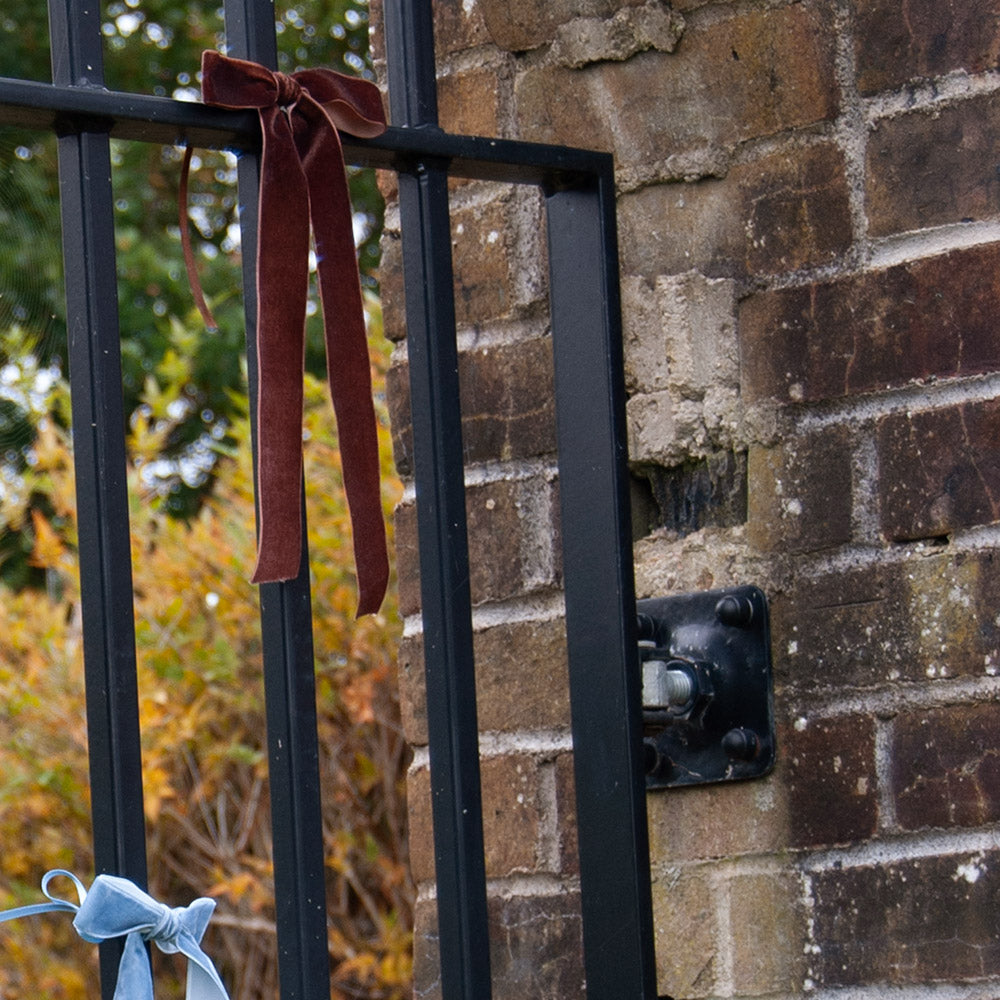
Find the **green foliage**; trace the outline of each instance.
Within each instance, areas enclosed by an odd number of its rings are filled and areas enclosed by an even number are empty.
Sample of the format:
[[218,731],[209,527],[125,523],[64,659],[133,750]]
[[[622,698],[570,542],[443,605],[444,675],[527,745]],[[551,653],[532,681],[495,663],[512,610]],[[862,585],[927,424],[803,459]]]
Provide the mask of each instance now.
[[[193,328],[193,301],[183,264],[178,221],[178,189],[182,149],[115,140],[112,155],[125,412],[134,412],[150,376],[171,344],[177,322]],[[199,150],[193,164],[188,212],[202,282],[220,330],[198,336],[196,362],[179,404],[187,410],[164,443],[164,456],[176,465],[165,487],[172,513],[191,516],[212,486],[212,467],[186,477],[180,470],[193,451],[203,451],[205,434],[224,433],[230,421],[230,392],[243,386],[239,358],[245,341],[235,156],[223,151]],[[0,329],[9,311],[35,333],[36,355],[44,361],[65,356],[65,324],[61,293],[56,162],[52,138],[7,129],[0,131],[0,223],[6,223],[0,258]],[[197,0],[112,0],[103,4],[106,83],[113,89],[195,101],[199,96],[198,72],[202,50],[225,46],[221,5]],[[323,66],[370,77],[367,0],[301,0],[276,9],[280,69]],[[0,75],[49,80],[46,32],[46,0],[5,0],[0,18]],[[371,171],[350,170],[351,192],[361,239],[358,256],[366,286],[374,287],[383,206]],[[319,377],[325,368],[320,310],[314,294],[307,319],[307,369]],[[22,566],[15,569],[21,578],[31,577]]]
[[[220,326],[214,334],[201,329],[184,272],[176,208],[181,149],[114,141],[112,161],[141,715],[151,892],[174,904],[209,893],[220,903],[206,940],[236,1000],[275,996],[276,975],[260,640],[255,591],[246,581],[254,557],[235,156],[225,151],[199,150],[194,158],[188,211],[201,279]],[[62,866],[86,875],[91,862],[79,585],[54,138],[3,127],[0,137],[0,622],[0,907],[35,901],[43,871]],[[403,784],[406,762],[392,667],[399,628],[392,594],[381,615],[355,621],[353,562],[332,412],[319,376],[324,369],[319,309],[307,318],[306,455],[329,913],[334,997],[398,998],[408,994],[413,890],[407,870]],[[221,5],[194,0],[104,0],[102,8],[107,86],[120,90],[194,100],[201,50],[223,45]],[[33,996],[71,1000],[97,995],[94,949],[78,940],[67,920],[51,917],[0,927],[0,998]],[[369,75],[366,0],[292,0],[276,10],[280,69],[322,66]],[[49,81],[46,0],[3,0],[0,16],[0,76]],[[367,236],[358,249],[366,287],[373,288],[382,206],[371,171],[350,174],[355,210]],[[388,360],[375,299],[370,300],[373,369],[381,376]],[[395,490],[387,436],[381,435],[388,514]],[[177,964],[160,958],[160,989],[183,975]]]
[[[189,522],[173,518],[142,470],[157,457],[194,362],[169,351],[150,379],[129,433],[131,518],[145,795],[152,893],[176,905],[208,893],[220,904],[206,942],[236,1000],[274,996],[276,977],[260,637],[254,590],[247,581],[255,550],[246,398],[233,396],[234,419],[213,494]],[[403,998],[409,986],[413,888],[408,876],[403,788],[408,753],[399,726],[393,666],[398,630],[393,589],[381,614],[357,621],[349,518],[343,493],[334,420],[324,385],[306,378],[305,452],[313,591],[330,946],[335,997]],[[65,410],[67,386],[52,380],[18,503],[0,504],[0,516],[19,518],[32,538],[30,562],[47,576],[47,593],[0,589],[0,818],[2,906],[36,898],[38,881],[48,867],[68,867],[84,873],[91,863],[72,462],[67,431],[51,414]],[[38,995],[69,1000],[96,995],[92,949],[75,941],[64,920],[44,918],[1,927],[0,997]],[[387,519],[398,495],[383,409],[381,441]],[[371,357],[381,379],[387,351],[378,347]],[[378,305],[372,300],[369,314],[378,330]],[[166,981],[178,971],[166,961]]]

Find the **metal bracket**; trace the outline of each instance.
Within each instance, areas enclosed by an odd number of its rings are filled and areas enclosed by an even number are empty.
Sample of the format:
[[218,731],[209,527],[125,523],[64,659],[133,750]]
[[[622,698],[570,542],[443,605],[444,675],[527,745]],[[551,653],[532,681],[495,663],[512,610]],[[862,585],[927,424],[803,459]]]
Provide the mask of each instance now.
[[773,767],[775,754],[769,621],[766,597],[757,587],[748,586],[638,601],[639,649],[643,680],[644,740],[647,790],[761,777]]

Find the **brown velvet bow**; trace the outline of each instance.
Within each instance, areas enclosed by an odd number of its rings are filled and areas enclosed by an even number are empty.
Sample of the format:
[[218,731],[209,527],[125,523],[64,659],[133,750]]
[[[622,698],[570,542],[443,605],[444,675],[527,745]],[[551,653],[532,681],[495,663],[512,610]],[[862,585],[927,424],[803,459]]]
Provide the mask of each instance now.
[[259,206],[257,276],[259,381],[257,399],[259,540],[253,583],[293,579],[299,572],[302,540],[301,500],[304,327],[308,280],[309,231],[312,223],[325,328],[328,376],[337,422],[345,488],[352,521],[359,592],[359,614],[378,611],[388,582],[388,561],[381,505],[379,458],[366,332],[353,233],[352,212],[338,129],[366,139],[381,134],[387,126],[380,96],[375,84],[324,69],[306,70],[288,75],[208,50],[202,56],[202,90],[205,103],[230,108],[257,108],[263,136]]

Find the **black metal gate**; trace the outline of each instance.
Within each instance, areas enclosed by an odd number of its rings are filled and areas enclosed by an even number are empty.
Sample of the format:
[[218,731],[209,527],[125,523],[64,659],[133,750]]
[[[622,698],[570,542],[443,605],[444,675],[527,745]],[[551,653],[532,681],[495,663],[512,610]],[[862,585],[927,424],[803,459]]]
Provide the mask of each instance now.
[[[613,166],[609,156],[586,151],[446,134],[438,127],[430,0],[385,0],[392,128],[378,140],[343,140],[349,162],[398,171],[412,404],[443,997],[485,1000],[491,995],[463,470],[447,184],[449,175],[538,185],[544,193],[549,237],[550,305],[555,364],[559,475],[587,992],[595,1000],[655,997],[655,984],[628,500]],[[100,6],[90,0],[49,0],[53,84],[0,78],[0,122],[58,133],[62,217],[66,286],[96,870],[147,882],[141,770],[109,138],[237,149],[241,190],[257,191],[259,130],[256,114],[103,90]],[[282,1000],[317,1000],[330,995],[324,881],[309,580],[305,554],[297,580],[260,587],[269,755],[280,979]],[[276,66],[273,0],[224,0],[228,54]],[[256,396],[254,273],[256,198],[245,196],[242,217],[251,399]],[[118,955],[105,945],[101,962],[103,996],[111,1000]]]

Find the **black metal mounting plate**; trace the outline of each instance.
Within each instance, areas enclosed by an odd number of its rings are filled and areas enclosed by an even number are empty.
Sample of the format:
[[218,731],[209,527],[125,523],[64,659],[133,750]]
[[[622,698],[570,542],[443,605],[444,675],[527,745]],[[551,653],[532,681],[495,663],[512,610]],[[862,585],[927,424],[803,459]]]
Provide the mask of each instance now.
[[[745,586],[638,601],[640,656],[645,668],[668,672],[681,679],[680,694],[672,705],[643,705],[647,790],[761,777],[772,769],[775,755],[769,620],[766,597],[757,587]],[[690,678],[691,696],[684,700],[686,677]]]

